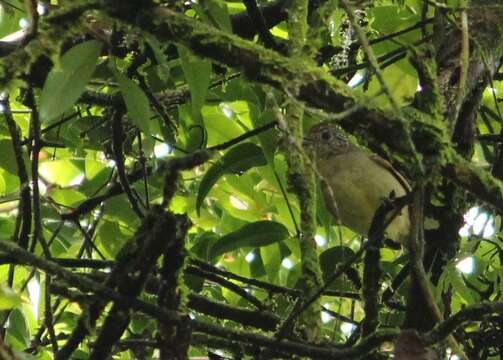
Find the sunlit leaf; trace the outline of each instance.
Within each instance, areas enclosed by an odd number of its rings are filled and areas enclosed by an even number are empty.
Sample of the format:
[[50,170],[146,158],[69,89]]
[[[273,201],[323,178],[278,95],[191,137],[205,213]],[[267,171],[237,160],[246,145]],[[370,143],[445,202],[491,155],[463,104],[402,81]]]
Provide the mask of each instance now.
[[236,231],[226,235],[215,242],[210,250],[210,257],[215,257],[223,254],[232,251],[245,247],[260,247],[279,242],[285,240],[289,235],[288,231],[282,224],[271,221],[258,221],[246,225]]
[[65,187],[74,184],[78,184],[84,178],[84,174],[79,167],[76,161],[70,160],[56,160],[54,161],[46,161],[40,164],[39,171],[42,176],[50,183],[59,185]]
[[193,4],[193,7],[196,11],[199,16],[206,22],[223,30],[228,32],[232,32],[232,28],[231,23],[228,12],[226,2],[221,0],[206,0]]
[[153,115],[148,98],[138,85],[132,80],[123,75],[119,70],[112,66],[112,70],[119,85],[128,113],[128,115],[135,125],[142,130],[145,134],[149,135],[153,134],[153,123],[152,119]]
[[101,51],[102,45],[99,41],[94,40],[90,40],[75,46],[64,54],[56,65],[51,70],[46,80],[40,96],[40,109],[39,109],[41,121],[46,122],[52,120],[66,111],[75,103],[83,92],[93,73],[96,67],[97,61]]
[[26,317],[28,316],[20,309],[15,307],[12,311],[9,317],[9,322],[7,330],[6,338],[6,342],[15,349],[19,350],[29,345],[29,331]]
[[15,292],[9,287],[5,285],[0,285],[0,310],[12,309],[13,308],[21,304],[22,300],[20,295]]
[[[7,139],[0,139],[0,168],[4,169],[10,173],[17,175],[17,165],[13,149],[12,142]],[[25,162],[25,166],[29,163]]]
[[108,221],[104,221],[98,229],[98,233],[100,240],[101,245],[104,247],[109,254],[115,256],[119,250],[126,240],[120,230],[119,224],[116,222]]
[[57,203],[61,205],[70,207],[75,205],[81,202],[87,198],[85,195],[77,191],[70,189],[59,189],[51,192],[51,198]]
[[3,5],[0,12],[0,38],[3,38],[21,30],[19,25],[19,21],[25,16],[23,12],[13,8],[9,8],[7,5]]
[[195,118],[194,120],[195,124],[203,125],[201,122],[196,119],[200,117],[200,111],[204,103],[208,90],[210,80],[211,68],[211,63],[207,60],[203,60],[192,54],[188,50],[182,46],[177,47],[181,62],[183,72],[189,86],[191,92],[192,114]]
[[253,167],[266,165],[266,162],[262,150],[256,145],[252,143],[244,143],[233,147],[223,156],[207,171],[200,184],[197,196],[196,207],[198,213],[199,213],[201,204],[208,193],[221,176],[227,173],[234,173],[241,174]]

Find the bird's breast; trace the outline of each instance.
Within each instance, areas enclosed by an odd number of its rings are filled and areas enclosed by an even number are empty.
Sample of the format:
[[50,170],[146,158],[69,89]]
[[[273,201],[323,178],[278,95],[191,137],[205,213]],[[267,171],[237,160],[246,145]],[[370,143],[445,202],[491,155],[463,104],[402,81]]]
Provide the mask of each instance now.
[[[389,197],[393,191],[395,197],[405,196],[406,192],[403,187],[390,171],[375,161],[365,153],[360,151],[356,151],[317,161],[318,170],[332,190],[335,206],[327,203],[331,201],[329,193],[325,187],[324,191],[325,199],[329,209],[342,223],[357,233],[367,234],[375,212],[385,198]],[[387,230],[388,235],[392,240],[403,242],[403,238],[407,236],[409,225],[408,210],[404,209],[401,214],[391,223]]]

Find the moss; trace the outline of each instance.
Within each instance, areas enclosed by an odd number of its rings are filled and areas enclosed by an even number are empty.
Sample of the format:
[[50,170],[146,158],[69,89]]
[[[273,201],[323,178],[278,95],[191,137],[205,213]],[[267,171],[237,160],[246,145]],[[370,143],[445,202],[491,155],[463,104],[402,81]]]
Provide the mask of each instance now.
[[93,2],[78,1],[49,17],[45,21],[41,21],[39,27],[39,31],[34,39],[33,39],[25,46],[12,52],[7,56],[3,57],[0,66],[0,87],[4,88],[8,87],[13,80],[29,73],[33,64],[42,56],[50,56],[54,57],[59,55],[62,43],[66,40],[77,35],[82,35],[83,31],[83,27],[82,22],[78,21],[83,12],[91,6]]
[[[407,108],[400,114],[386,113],[372,105],[372,99],[364,95],[355,94],[342,82],[331,76],[327,71],[297,59],[288,59],[275,52],[188,18],[184,15],[165,9],[159,9],[142,15],[135,25],[139,25],[142,29],[151,33],[163,41],[174,41],[187,46],[195,53],[222,64],[240,69],[251,79],[266,84],[270,84],[280,89],[290,88],[292,84],[299,86],[297,99],[305,102],[312,106],[336,113],[353,108],[353,112],[340,120],[341,125],[351,133],[364,133],[368,136],[371,149],[380,149],[384,142],[389,148],[389,153],[401,153],[400,163],[414,175],[429,176],[440,167],[450,164],[447,152],[451,149],[447,131],[439,114],[443,109],[436,88],[425,104],[427,111]],[[489,14],[484,14],[477,30],[484,44],[493,44],[497,54],[502,52],[503,44],[500,40],[503,33],[503,26],[495,19],[501,19],[500,10],[489,9]],[[428,167],[425,172],[414,170],[419,156],[408,144],[404,143],[404,125],[407,121],[410,125],[410,131],[418,152],[422,154]],[[434,64],[431,62],[424,65],[424,78],[434,79]],[[458,182],[465,188],[473,189],[472,184]],[[488,34],[484,40],[484,28]],[[490,23],[483,22],[489,18]],[[493,198],[491,203],[498,201]]]

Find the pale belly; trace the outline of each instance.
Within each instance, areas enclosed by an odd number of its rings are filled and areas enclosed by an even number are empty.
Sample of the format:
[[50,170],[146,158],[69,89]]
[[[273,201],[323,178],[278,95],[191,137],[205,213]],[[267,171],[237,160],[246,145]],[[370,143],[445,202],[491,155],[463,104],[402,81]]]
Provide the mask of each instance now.
[[[322,160],[318,162],[318,169],[332,189],[335,200],[336,206],[326,203],[331,213],[335,216],[346,226],[358,233],[366,235],[369,229],[376,210],[382,203],[384,199],[390,196],[393,191],[396,198],[405,195],[406,191],[397,179],[386,169],[372,160],[364,154],[357,152],[343,154],[343,162],[340,161],[341,156],[332,157],[329,162]],[[397,242],[403,243],[407,239],[410,223],[408,209],[404,208],[388,227],[385,232],[389,238]],[[325,190],[325,200],[329,199]]]

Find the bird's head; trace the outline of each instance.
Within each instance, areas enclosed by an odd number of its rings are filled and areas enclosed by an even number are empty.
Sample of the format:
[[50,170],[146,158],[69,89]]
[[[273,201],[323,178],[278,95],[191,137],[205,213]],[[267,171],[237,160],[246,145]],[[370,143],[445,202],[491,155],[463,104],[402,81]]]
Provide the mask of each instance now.
[[304,139],[303,143],[305,148],[309,151],[313,151],[317,157],[327,158],[325,157],[335,156],[346,153],[352,150],[356,149],[356,147],[348,138],[341,128],[334,123],[330,122],[322,122],[311,127]]

